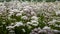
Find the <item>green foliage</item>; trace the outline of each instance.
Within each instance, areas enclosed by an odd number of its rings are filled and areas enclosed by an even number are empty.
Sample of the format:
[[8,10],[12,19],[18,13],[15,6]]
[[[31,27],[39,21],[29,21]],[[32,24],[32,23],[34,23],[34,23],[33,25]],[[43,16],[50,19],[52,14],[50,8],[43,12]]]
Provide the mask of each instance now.
[[39,21],[39,27],[43,28],[43,27],[47,25],[44,23],[44,18],[43,14],[41,15],[40,15],[39,19],[38,23]]

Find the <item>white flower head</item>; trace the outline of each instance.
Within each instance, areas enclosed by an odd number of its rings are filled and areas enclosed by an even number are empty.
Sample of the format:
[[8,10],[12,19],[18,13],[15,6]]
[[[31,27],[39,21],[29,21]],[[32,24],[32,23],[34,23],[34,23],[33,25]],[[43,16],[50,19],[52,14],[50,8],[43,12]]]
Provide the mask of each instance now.
[[57,16],[58,15],[60,14],[60,10],[55,12]]
[[0,6],[0,12],[6,12],[6,6]]
[[15,13],[11,11],[8,13],[12,14]]
[[25,7],[23,6],[28,6],[28,3],[27,2],[23,2],[21,5],[21,6]]
[[15,27],[13,26],[8,26],[5,28],[9,29],[13,29]]
[[0,6],[3,6],[5,4],[1,2],[0,1]]
[[12,9],[14,10],[10,10],[13,12],[21,12],[17,9]]
[[25,20],[29,19],[28,18],[27,16],[22,16],[21,18]]
[[31,15],[36,16],[36,13],[33,11],[31,11]]
[[21,16],[22,14],[21,13],[17,13],[16,16]]
[[11,16],[15,13],[10,11],[8,16]]
[[27,22],[27,25],[32,24],[31,22]]
[[52,29],[50,27],[46,26],[42,29]]
[[34,20],[31,20],[32,25],[34,26],[38,26],[39,22]]
[[29,13],[31,11],[27,8],[25,8],[23,10],[25,13]]
[[36,16],[32,16],[31,19],[34,20],[38,21],[38,17]]
[[20,11],[21,15],[24,11],[22,11],[24,10]]
[[48,22],[48,24],[52,25],[53,23],[54,25],[57,20],[53,19],[52,21]]
[[53,30],[55,33],[60,32],[59,30]]
[[23,23],[21,22],[16,22],[16,24],[14,26],[20,27],[18,26],[23,26]]

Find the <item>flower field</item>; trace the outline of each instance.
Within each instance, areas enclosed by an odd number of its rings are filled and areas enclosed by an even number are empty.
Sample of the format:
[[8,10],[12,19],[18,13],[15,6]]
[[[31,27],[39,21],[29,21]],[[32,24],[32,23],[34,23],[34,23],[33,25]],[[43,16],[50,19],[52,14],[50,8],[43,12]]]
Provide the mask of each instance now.
[[8,2],[4,1],[5,2],[0,2],[0,34],[60,34],[60,2],[55,1],[57,2],[30,2],[24,1],[26,2],[20,1],[22,2],[18,1],[12,1]]

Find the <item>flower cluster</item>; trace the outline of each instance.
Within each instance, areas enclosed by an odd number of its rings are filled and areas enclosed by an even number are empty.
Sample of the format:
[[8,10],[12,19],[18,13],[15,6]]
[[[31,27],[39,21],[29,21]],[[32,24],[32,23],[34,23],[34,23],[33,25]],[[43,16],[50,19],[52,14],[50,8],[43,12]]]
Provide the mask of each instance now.
[[56,30],[49,29],[51,28],[46,26],[42,29],[40,27],[33,29],[31,33],[29,34],[58,34],[60,31]]
[[[15,34],[28,34],[32,31],[30,30],[34,29],[32,32],[31,34],[33,33],[33,34],[37,33],[35,34],[40,34],[40,32],[46,33],[47,34],[53,34],[53,32],[49,30],[51,29],[55,30],[53,29],[58,30],[60,30],[60,3],[58,2],[53,2],[55,3],[51,2],[40,2],[42,3],[38,2],[37,3],[35,2],[23,2],[15,1],[11,1],[9,2],[0,2],[0,20],[1,18],[0,23],[1,21],[0,25],[2,29],[4,31],[3,29],[5,29],[5,31],[7,31],[2,34],[6,33],[6,32],[11,30],[15,31]],[[33,28],[36,28],[39,27],[41,28],[35,29]],[[38,32],[33,32],[36,30]],[[46,27],[45,28],[45,26],[46,26]],[[48,29],[48,30],[47,31],[47,29]],[[52,33],[50,33],[50,32],[51,32]]]

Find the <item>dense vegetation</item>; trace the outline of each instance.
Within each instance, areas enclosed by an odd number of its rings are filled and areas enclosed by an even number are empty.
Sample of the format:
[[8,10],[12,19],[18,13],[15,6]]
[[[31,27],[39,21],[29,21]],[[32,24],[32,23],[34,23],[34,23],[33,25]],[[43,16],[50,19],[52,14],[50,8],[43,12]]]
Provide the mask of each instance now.
[[0,2],[0,34],[60,34],[60,2],[56,1],[58,2],[25,2],[15,1],[11,1],[9,2]]

